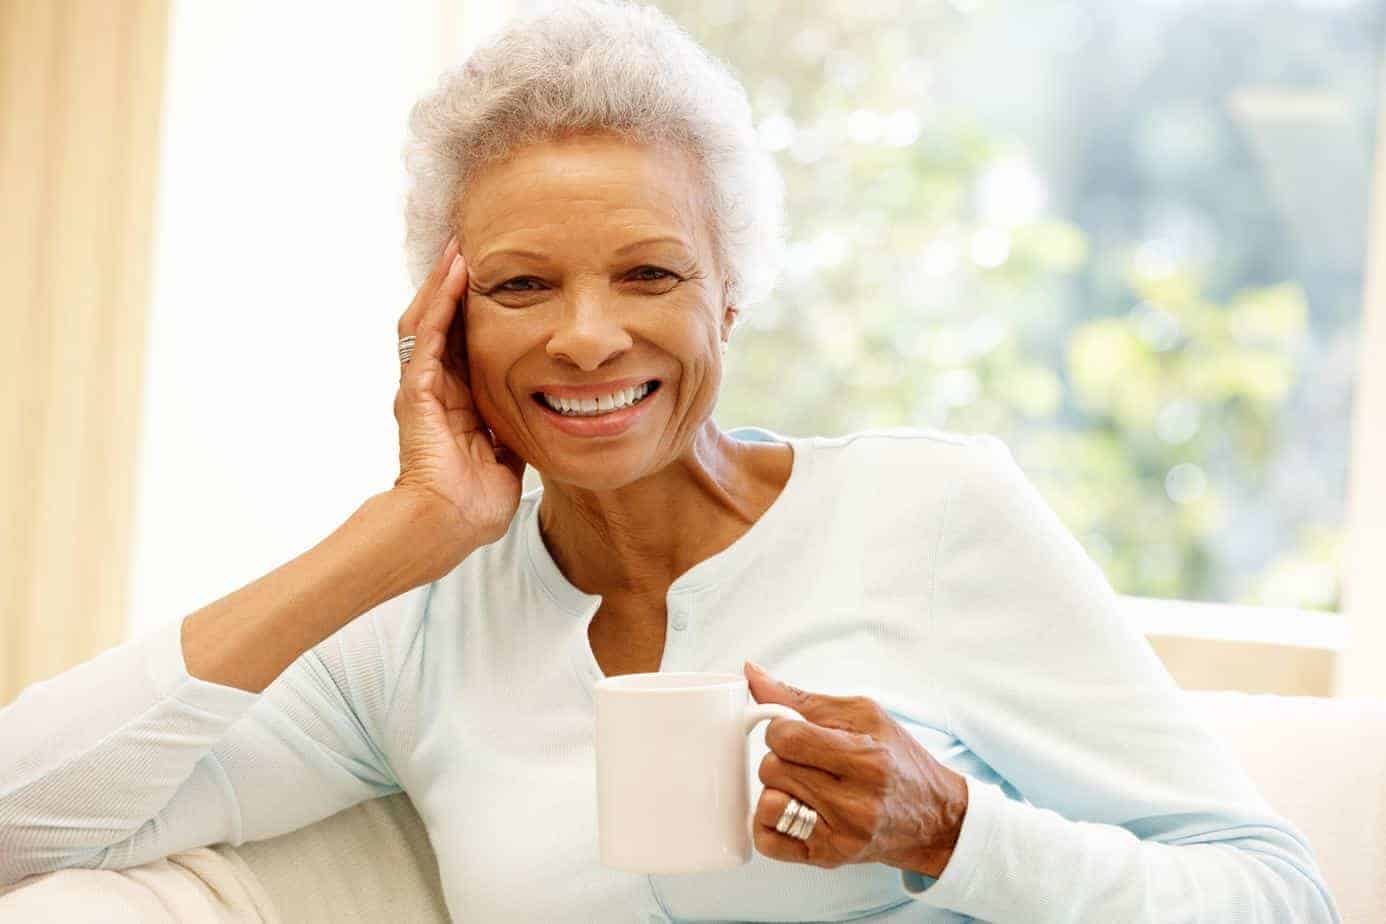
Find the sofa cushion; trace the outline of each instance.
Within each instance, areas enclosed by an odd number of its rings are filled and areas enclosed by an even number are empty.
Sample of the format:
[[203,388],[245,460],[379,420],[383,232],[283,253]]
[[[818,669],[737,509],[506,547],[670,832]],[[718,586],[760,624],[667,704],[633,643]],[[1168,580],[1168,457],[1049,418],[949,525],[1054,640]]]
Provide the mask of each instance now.
[[1268,803],[1306,836],[1345,922],[1379,921],[1386,904],[1386,754],[1386,701],[1374,699],[1297,697],[1229,691],[1189,691],[1184,694],[1212,730],[1231,746]]

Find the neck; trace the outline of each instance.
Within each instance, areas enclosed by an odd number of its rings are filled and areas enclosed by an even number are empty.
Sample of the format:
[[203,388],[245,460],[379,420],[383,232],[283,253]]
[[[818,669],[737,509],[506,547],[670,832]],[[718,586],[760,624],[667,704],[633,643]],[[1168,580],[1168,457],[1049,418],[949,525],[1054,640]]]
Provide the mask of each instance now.
[[658,471],[614,490],[593,491],[543,478],[544,488],[538,513],[541,535],[560,570],[582,592],[604,596],[651,596],[661,599],[672,581],[698,563],[730,545],[754,523],[779,494],[788,478],[793,455],[786,446],[739,442],[724,434],[709,418],[683,453]]

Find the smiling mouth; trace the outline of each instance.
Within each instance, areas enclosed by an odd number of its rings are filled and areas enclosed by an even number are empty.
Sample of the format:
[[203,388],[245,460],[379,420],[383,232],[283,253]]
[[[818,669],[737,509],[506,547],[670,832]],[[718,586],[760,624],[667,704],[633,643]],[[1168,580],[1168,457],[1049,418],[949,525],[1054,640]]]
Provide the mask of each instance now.
[[[550,412],[567,417],[599,417],[629,409],[645,401],[659,389],[662,383],[657,379],[651,379],[639,386],[616,393],[616,402],[603,409],[600,404],[594,405],[590,403],[579,404],[570,399],[555,399],[559,405],[551,404],[546,398],[543,392],[535,392],[530,396],[540,407]],[[591,403],[597,399],[585,399]]]

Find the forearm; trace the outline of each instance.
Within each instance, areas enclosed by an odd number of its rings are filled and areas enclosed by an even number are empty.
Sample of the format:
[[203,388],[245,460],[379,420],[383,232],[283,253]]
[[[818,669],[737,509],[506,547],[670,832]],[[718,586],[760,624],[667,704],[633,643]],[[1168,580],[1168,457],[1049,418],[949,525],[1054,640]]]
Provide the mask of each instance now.
[[1153,924],[1230,924],[1266,920],[1337,924],[1339,916],[1307,849],[1284,830],[1246,818],[1234,826],[1230,817],[1187,823],[1172,843],[1140,838],[1122,826],[1070,820],[1054,811],[1010,800],[994,786],[972,780],[968,814],[952,857],[937,881],[916,896],[923,902],[1001,924],[1117,920]]
[[[353,741],[311,747],[245,720],[266,688],[306,652],[362,614],[444,574],[468,550],[464,533],[443,509],[399,495],[375,495],[320,544],[257,581],[192,614],[131,639],[44,682],[31,684],[0,715],[0,884],[65,866],[138,861],[165,854],[170,845],[214,843],[250,831],[265,830],[263,805],[258,820],[246,800],[270,790],[242,781],[237,792],[224,764],[203,758],[239,726],[241,746],[287,769],[284,785],[291,783],[295,766],[318,781],[290,809],[311,820],[318,812],[388,788],[387,775],[361,776],[362,759],[348,772],[326,755],[352,751]],[[296,692],[286,686],[280,701],[290,701]]]
[[442,510],[400,492],[387,491],[370,497],[345,522],[316,546],[253,582],[189,615],[182,624],[182,646],[188,673],[197,679],[259,693],[305,652],[371,608],[431,580],[456,554],[455,548],[441,549],[428,541],[428,535],[451,535]]

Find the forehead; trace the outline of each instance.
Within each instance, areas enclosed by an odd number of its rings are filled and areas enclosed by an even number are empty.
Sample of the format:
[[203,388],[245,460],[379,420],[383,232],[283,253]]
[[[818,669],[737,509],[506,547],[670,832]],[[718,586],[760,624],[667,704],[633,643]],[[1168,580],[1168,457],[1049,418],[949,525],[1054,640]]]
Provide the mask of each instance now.
[[483,168],[473,179],[459,208],[459,233],[464,249],[501,243],[502,238],[549,238],[551,244],[570,240],[590,243],[593,233],[643,234],[653,231],[671,232],[700,247],[704,239],[702,194],[693,159],[686,151],[666,145],[646,145],[608,135],[580,135],[528,145]]

